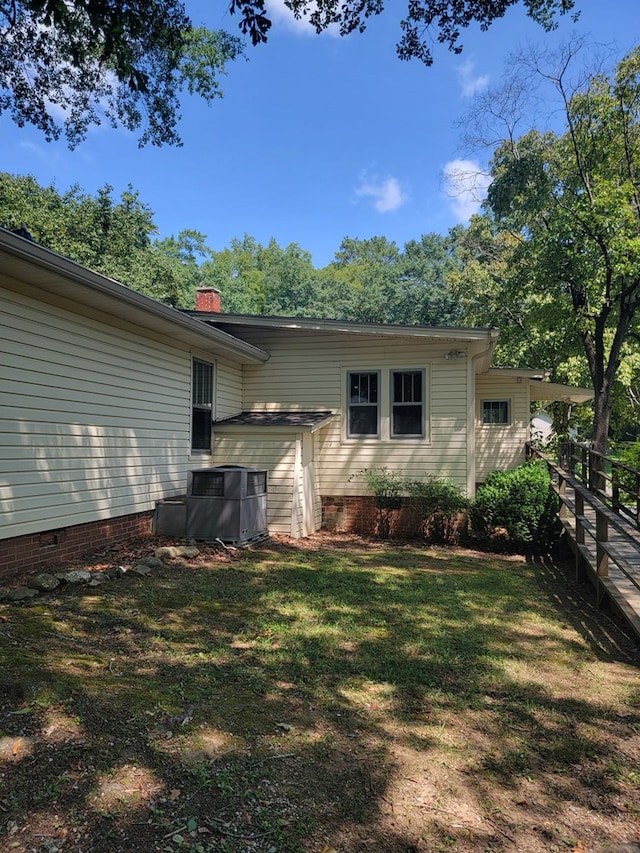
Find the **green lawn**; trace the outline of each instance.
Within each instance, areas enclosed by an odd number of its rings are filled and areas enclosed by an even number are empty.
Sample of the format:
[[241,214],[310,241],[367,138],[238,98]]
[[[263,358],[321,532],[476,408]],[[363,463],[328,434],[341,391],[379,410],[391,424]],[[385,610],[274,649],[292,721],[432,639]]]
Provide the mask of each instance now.
[[127,577],[99,588],[64,589],[24,606],[0,605],[0,849],[76,853],[174,852],[201,853],[388,851],[589,850],[606,841],[640,838],[640,694],[637,647],[606,615],[598,615],[560,568],[460,551],[405,547],[319,537],[314,545],[274,543],[231,554],[208,549],[192,562],[172,560],[146,578]]

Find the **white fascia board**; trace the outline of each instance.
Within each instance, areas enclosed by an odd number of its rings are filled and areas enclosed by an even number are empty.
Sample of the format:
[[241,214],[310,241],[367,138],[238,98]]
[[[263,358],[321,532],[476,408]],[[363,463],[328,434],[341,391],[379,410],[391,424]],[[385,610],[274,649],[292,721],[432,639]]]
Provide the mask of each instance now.
[[548,371],[539,369],[537,370],[529,368],[513,368],[491,367],[487,374],[493,378],[498,378],[502,377],[506,380],[512,380],[519,377],[526,379],[544,380],[548,376]]

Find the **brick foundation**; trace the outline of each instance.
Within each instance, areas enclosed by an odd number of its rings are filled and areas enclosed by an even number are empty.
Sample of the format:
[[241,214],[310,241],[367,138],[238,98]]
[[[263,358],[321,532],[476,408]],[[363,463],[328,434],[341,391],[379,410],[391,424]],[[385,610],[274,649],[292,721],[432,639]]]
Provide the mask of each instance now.
[[26,535],[0,541],[0,579],[14,577],[35,570],[41,570],[49,566],[77,559],[94,551],[137,536],[151,535],[152,511],[125,516]]
[[[414,537],[418,534],[420,520],[407,499],[401,499],[399,509],[382,510],[378,508],[376,498],[372,496],[347,497],[343,496],[323,496],[322,501],[322,525],[325,530],[340,532],[351,532],[366,535],[387,535],[400,538]],[[386,534],[381,527],[388,523],[388,530]]]

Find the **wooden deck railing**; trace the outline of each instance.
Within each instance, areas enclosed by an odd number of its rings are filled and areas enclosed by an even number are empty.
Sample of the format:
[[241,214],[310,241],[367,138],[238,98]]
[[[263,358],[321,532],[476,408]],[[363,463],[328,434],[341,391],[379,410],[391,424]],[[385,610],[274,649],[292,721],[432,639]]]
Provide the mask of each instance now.
[[640,530],[640,472],[610,457],[595,451],[587,445],[576,442],[565,442],[560,449],[560,465],[577,478],[588,490],[611,508],[616,514],[629,521]]
[[[574,477],[592,494],[608,506],[614,513],[634,525],[640,531],[640,472],[612,458],[596,451],[585,444],[569,441],[560,445],[558,456],[558,466]],[[527,456],[543,455],[531,445],[527,445]]]
[[[605,591],[617,600],[623,611],[629,609],[619,590],[627,581],[635,591],[640,592],[640,535],[638,531],[638,497],[636,488],[633,514],[625,504],[624,512],[616,511],[611,492],[615,475],[602,467],[602,455],[591,452],[583,455],[583,446],[574,443],[564,448],[557,463],[532,446],[527,448],[529,458],[540,458],[545,462],[560,500],[560,520],[575,554],[577,577],[586,566],[595,578],[599,602]],[[610,578],[610,560],[616,566],[616,580]],[[626,615],[640,625],[639,617],[629,611]]]

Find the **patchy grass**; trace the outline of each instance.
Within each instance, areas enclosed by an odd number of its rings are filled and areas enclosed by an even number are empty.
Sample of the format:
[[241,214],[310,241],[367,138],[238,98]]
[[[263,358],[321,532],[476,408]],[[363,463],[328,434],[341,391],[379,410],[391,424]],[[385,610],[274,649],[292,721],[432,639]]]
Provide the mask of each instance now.
[[375,851],[590,851],[608,842],[640,839],[640,700],[637,647],[610,618],[596,612],[560,568],[460,551],[404,547],[319,536],[305,543],[275,542],[234,554],[207,551],[191,562],[173,561],[148,577],[56,592],[27,605],[0,608],[0,849],[76,853],[295,853]]

